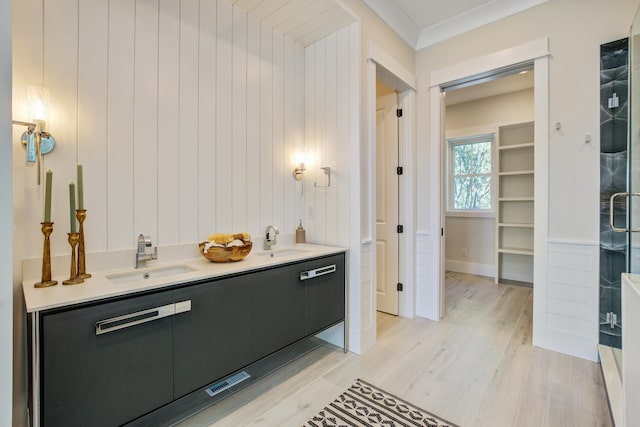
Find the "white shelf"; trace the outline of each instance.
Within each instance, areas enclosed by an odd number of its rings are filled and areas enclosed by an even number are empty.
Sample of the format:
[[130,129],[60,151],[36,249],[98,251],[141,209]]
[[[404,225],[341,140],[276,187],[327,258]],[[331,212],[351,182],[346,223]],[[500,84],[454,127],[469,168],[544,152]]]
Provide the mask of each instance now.
[[533,256],[534,255],[534,251],[530,249],[520,248],[499,248],[497,253],[503,253],[521,255]]
[[528,282],[533,281],[533,267],[534,207],[535,203],[534,192],[535,166],[534,122],[527,122],[499,127],[497,166],[498,179],[497,183],[498,205],[495,232],[496,269],[495,282],[500,283],[513,281]]
[[510,176],[529,175],[533,175],[535,171],[531,170],[520,170],[520,171],[500,172],[499,171],[499,176]]
[[534,201],[534,197],[504,197],[497,199],[501,202],[525,202]]
[[533,142],[530,143],[518,144],[499,146],[498,149],[501,150],[511,150],[520,149],[531,148],[535,147]]
[[526,223],[498,223],[499,227],[512,228],[529,228],[533,229],[534,228],[534,224]]

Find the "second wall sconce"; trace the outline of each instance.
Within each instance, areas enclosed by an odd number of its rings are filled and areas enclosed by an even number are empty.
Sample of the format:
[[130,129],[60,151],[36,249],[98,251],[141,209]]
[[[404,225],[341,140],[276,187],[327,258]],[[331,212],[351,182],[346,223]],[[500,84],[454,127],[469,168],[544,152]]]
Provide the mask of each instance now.
[[22,144],[26,149],[26,163],[37,163],[37,184],[41,185],[41,156],[47,154],[53,150],[55,146],[55,140],[51,134],[46,131],[46,122],[48,118],[49,94],[48,90],[42,87],[34,86],[27,86],[27,97],[29,118],[30,122],[13,120],[12,123],[19,125],[26,126],[27,130],[22,134],[21,139]]
[[293,176],[296,181],[298,181],[302,180],[305,169],[305,155],[302,153],[298,153],[297,155],[296,153],[295,165],[296,165],[293,171]]

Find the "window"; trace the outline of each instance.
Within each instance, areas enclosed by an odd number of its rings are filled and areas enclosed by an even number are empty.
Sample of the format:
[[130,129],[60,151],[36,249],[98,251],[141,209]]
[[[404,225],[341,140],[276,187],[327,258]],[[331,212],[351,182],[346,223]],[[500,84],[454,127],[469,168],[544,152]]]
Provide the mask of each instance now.
[[492,212],[494,204],[493,183],[493,149],[494,133],[470,137],[451,139],[447,140],[448,148],[448,181],[447,192],[449,212]]

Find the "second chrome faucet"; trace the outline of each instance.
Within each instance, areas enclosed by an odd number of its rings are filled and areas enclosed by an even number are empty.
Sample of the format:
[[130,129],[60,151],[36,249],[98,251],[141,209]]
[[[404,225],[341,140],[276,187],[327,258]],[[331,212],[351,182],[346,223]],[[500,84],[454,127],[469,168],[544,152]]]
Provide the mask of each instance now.
[[270,225],[268,225],[265,230],[264,246],[263,244],[263,246],[264,250],[271,250],[273,245],[277,244],[277,236],[279,233],[279,231],[277,227]]
[[150,236],[141,234],[138,237],[138,242],[136,256],[136,268],[138,268],[146,266],[146,262],[150,260],[157,260],[157,246],[154,248],[152,253],[148,253],[146,249],[148,247],[153,247],[152,241]]

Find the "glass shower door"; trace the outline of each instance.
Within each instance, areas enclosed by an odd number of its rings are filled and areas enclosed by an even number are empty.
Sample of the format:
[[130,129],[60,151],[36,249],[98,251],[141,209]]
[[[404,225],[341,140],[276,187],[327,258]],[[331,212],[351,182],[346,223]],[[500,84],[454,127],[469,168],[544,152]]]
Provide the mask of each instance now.
[[629,233],[627,233],[628,221],[628,104],[629,47],[627,38],[600,45],[601,72],[600,77],[601,104],[600,113],[601,122],[600,143],[600,188],[601,194],[600,273],[599,282],[600,344],[620,348],[621,344],[620,312],[621,304],[621,274],[629,270]]
[[629,46],[629,143],[628,153],[629,159],[628,189],[630,196],[628,219],[629,239],[629,271],[636,274],[640,273],[640,150],[640,11],[635,17],[631,27]]

